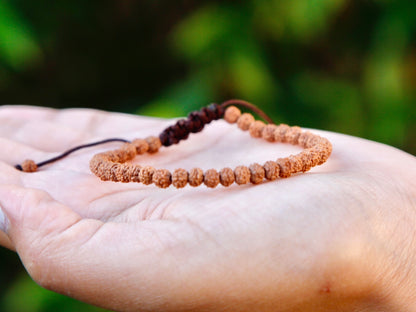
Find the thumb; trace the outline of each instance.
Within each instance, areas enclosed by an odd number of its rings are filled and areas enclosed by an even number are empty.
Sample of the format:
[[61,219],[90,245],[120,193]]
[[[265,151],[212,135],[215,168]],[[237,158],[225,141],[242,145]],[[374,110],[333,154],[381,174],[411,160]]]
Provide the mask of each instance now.
[[[1,229],[7,236],[8,240],[19,255],[25,267],[34,280],[42,285],[42,280],[51,274],[45,272],[45,268],[50,267],[50,263],[52,259],[57,259],[63,252],[64,248],[69,248],[65,243],[65,236],[68,236],[67,231],[71,229],[81,220],[80,216],[75,213],[66,206],[56,201],[43,191],[35,189],[30,189],[14,185],[8,185],[0,184],[0,205],[1,209],[0,218],[0,223]],[[7,239],[3,246],[7,247]],[[72,238],[77,235],[71,235]]]
[[0,205],[0,246],[2,246],[12,250],[14,250],[14,247],[8,236],[5,234],[7,226],[8,226],[8,221]]
[[2,213],[0,216],[0,229],[6,233],[16,246],[17,249],[31,241],[47,236],[51,236],[63,231],[80,220],[80,216],[64,205],[59,203],[50,197],[48,193],[40,190],[26,188],[14,185],[3,185],[0,185],[0,205]]
[[[31,278],[42,287],[73,297],[84,302],[111,307],[117,303],[117,307],[128,306],[128,291],[133,283],[126,283],[130,274],[124,273],[124,267],[120,265],[121,259],[130,259],[122,253],[132,244],[112,244],[107,248],[106,242],[114,241],[123,236],[119,231],[114,236],[106,230],[100,231],[99,239],[94,236],[104,226],[101,221],[90,219],[83,219],[68,207],[56,201],[47,193],[40,190],[24,188],[19,186],[0,184],[0,206],[3,213],[3,228],[22,261]],[[130,264],[130,268],[137,263],[133,260]],[[116,231],[121,227],[115,224]],[[113,275],[108,272],[120,272]],[[124,246],[120,252],[120,245]],[[139,252],[139,259],[143,253]],[[130,255],[133,252],[126,250]],[[100,238],[104,239],[103,243]]]
[[[155,310],[155,306],[167,304],[176,298],[176,292],[183,290],[182,278],[176,278],[176,283],[165,282],[177,276],[176,270],[172,270],[173,251],[166,256],[164,247],[159,243],[152,224],[139,226],[137,224],[127,225],[119,223],[106,223],[92,219],[82,219],[68,207],[51,198],[48,193],[39,190],[0,184],[0,205],[7,220],[5,230],[32,279],[43,287],[89,303],[117,310],[133,310],[132,306],[137,307],[141,306],[146,311]],[[168,234],[173,232],[169,222],[167,226]],[[165,294],[166,300],[159,300],[160,294]],[[177,233],[181,224],[174,224]],[[160,223],[162,230],[166,227]]]

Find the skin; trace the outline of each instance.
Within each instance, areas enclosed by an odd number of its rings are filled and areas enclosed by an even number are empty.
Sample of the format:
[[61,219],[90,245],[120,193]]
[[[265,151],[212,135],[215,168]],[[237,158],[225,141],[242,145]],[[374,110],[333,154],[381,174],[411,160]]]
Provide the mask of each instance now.
[[[141,138],[159,133],[173,121],[78,109],[57,111],[43,108],[2,106],[0,112],[0,206],[8,218],[6,233],[0,231],[0,244],[17,252],[31,277],[42,286],[92,304],[118,311],[416,311],[416,226],[416,158],[392,147],[361,139],[331,132],[313,131],[330,139],[333,145],[333,153],[327,163],[307,173],[256,185],[209,188],[203,187],[178,189],[172,187],[165,189],[133,183],[102,182],[89,172],[88,161],[95,153],[119,147],[113,143],[80,151],[35,173],[22,173],[12,167],[28,158],[41,161],[76,145],[110,137]],[[204,169],[229,167],[256,162],[260,163],[301,151],[298,147],[254,139],[234,126],[218,120],[207,127],[204,131],[175,146],[161,149],[159,153],[137,157],[137,162],[167,169],[200,167]]]

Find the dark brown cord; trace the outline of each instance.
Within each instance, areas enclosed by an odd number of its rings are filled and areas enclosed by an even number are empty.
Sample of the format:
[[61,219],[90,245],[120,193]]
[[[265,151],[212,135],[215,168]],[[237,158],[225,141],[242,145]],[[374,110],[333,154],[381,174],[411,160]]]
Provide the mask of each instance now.
[[[109,138],[111,139],[107,139],[95,142],[77,146],[73,148],[68,150],[57,156],[47,160],[41,162],[37,164],[36,163],[37,168],[51,163],[59,160],[78,150],[94,146],[111,142],[119,142],[130,143],[130,141],[124,139],[118,138]],[[14,167],[22,172],[23,170],[22,166],[19,164]]]
[[220,106],[225,109],[227,106],[234,105],[241,106],[247,108],[255,113],[259,116],[264,120],[271,124],[274,124],[273,120],[268,116],[261,110],[256,106],[246,101],[237,99],[231,99],[222,103]]

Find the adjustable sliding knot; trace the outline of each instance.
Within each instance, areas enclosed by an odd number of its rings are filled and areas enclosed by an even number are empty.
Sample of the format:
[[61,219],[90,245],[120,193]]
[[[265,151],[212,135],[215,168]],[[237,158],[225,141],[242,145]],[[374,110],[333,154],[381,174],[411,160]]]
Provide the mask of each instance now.
[[159,136],[162,145],[167,147],[174,144],[178,144],[182,140],[187,139],[190,133],[197,133],[203,130],[204,126],[214,120],[217,120],[223,117],[224,112],[224,108],[216,103],[213,103],[206,107],[204,107],[200,110],[191,112],[186,119],[181,119],[177,121],[175,125],[170,126],[163,131]]

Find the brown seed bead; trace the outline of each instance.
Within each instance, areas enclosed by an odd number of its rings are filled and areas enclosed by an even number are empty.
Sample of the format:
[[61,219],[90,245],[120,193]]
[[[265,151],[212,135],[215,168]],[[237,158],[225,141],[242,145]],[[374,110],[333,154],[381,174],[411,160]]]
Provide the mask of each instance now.
[[258,184],[262,182],[264,179],[265,175],[265,171],[263,167],[257,163],[254,163],[249,166],[250,174],[251,174],[250,181],[250,182],[254,184]]
[[36,172],[37,168],[37,167],[36,163],[32,160],[26,160],[22,163],[21,167],[23,172]]
[[316,154],[317,161],[315,165],[321,165],[319,164],[323,163],[323,157],[325,157],[325,150],[323,149],[319,146],[313,146],[315,147],[311,148],[312,154],[315,157]]
[[298,139],[298,145],[299,145],[304,148],[308,148],[312,146],[308,146],[309,142],[315,135],[308,131],[305,132],[301,133]]
[[105,161],[103,160],[99,166],[98,167],[98,175],[102,181],[110,181],[111,179],[112,174],[111,173],[111,167],[115,164],[107,161]]
[[326,151],[326,160],[328,159],[332,152],[333,146],[332,148],[332,144],[329,142],[330,141],[324,138],[322,138],[322,142],[321,144],[322,148]]
[[132,170],[131,173],[131,182],[140,182],[140,176],[141,166],[137,165],[134,165]]
[[123,159],[124,155],[118,150],[114,150],[106,153],[106,160],[112,163],[120,163],[126,161]]
[[101,155],[99,154],[97,154],[93,156],[89,163],[90,169],[94,174],[98,176],[99,172],[100,174],[100,169],[99,169],[102,164],[103,160]]
[[272,161],[267,161],[263,166],[265,170],[265,175],[266,179],[273,181],[279,177],[280,168],[276,162]]
[[124,181],[122,182],[136,182],[133,180],[137,177],[138,179],[137,173],[141,170],[136,168],[139,167],[139,168],[141,167],[130,163],[126,164],[125,164],[124,175]]
[[103,176],[104,176],[103,166],[104,165],[100,164],[98,166],[91,168],[91,167],[90,165],[91,170],[96,176],[102,180],[104,180]]
[[146,153],[149,149],[149,144],[146,140],[142,139],[136,139],[132,141],[132,143],[135,147],[136,148],[136,152],[138,155]]
[[315,152],[312,152],[313,162],[312,162],[314,166],[319,165],[323,163],[323,155],[326,153],[322,150],[319,150]]
[[240,116],[241,116],[241,112],[238,108],[234,106],[229,106],[225,111],[224,115],[224,119],[229,123],[236,123]]
[[308,149],[309,150],[309,154],[311,158],[312,164],[312,166],[314,166],[322,164],[325,161],[323,160],[326,156],[326,152],[325,149],[320,146],[319,144]]
[[93,173],[102,180],[104,181],[104,179],[105,171],[107,167],[105,163],[96,163],[98,164],[94,167],[93,166],[92,168],[90,163],[90,167]]
[[329,149],[328,150],[328,151],[332,152],[332,145],[331,143],[328,139],[324,138],[320,138],[322,139],[322,143],[321,144],[325,146],[325,148]]
[[188,173],[186,170],[179,168],[174,171],[172,175],[172,184],[177,188],[181,188],[185,187],[188,182]]
[[278,127],[274,124],[268,124],[263,128],[262,135],[263,139],[268,140],[266,141],[272,142],[275,140],[274,135],[274,133],[277,128]]
[[114,150],[103,153],[98,154],[100,155],[105,159],[111,162],[119,162],[120,160],[120,156],[118,152],[118,150]]
[[164,169],[159,169],[155,171],[152,177],[152,180],[155,185],[161,188],[165,188],[169,187],[172,181],[171,180],[171,174],[168,170]]
[[255,121],[250,125],[249,130],[249,132],[252,137],[259,138],[262,136],[262,132],[265,127],[266,126],[264,122],[260,121]]
[[304,172],[309,171],[312,167],[312,157],[308,149],[306,149],[300,153],[299,156],[301,158],[302,162],[302,172]]
[[134,167],[132,164],[126,163],[127,164],[123,164],[121,172],[121,176],[122,174],[120,181],[124,183],[127,183],[131,181],[131,175]]
[[304,143],[306,148],[308,148],[313,147],[318,145],[322,145],[323,141],[323,138],[317,135],[311,134],[306,140]]
[[220,172],[220,182],[222,185],[227,187],[231,185],[235,180],[235,176],[233,170],[230,168],[223,168]]
[[237,166],[234,171],[235,177],[235,182],[240,185],[245,184],[247,184],[250,180],[251,175],[250,172],[249,168],[245,166]]
[[130,168],[129,164],[121,164],[116,172],[118,181],[125,183],[130,182],[130,177],[129,168]]
[[322,164],[328,159],[332,152],[332,145],[329,141],[329,140],[322,138],[323,140],[322,147],[324,154],[322,158],[320,163],[318,164]]
[[285,134],[290,128],[291,127],[285,124],[281,124],[277,126],[275,131],[274,134],[274,140],[277,142],[285,142]]
[[149,145],[148,153],[156,153],[162,145],[160,140],[158,137],[152,136],[150,136],[146,138],[146,140]]
[[251,114],[247,113],[243,113],[238,119],[237,122],[238,127],[244,131],[247,131],[252,123],[256,120],[254,118]]
[[152,167],[150,166],[146,166],[142,168],[139,175],[140,182],[146,185],[148,185],[152,183],[152,177],[155,171],[156,170]]
[[303,166],[301,157],[298,155],[292,155],[288,157],[288,159],[290,162],[291,172],[292,174],[297,173],[301,171],[302,171]]
[[105,170],[103,170],[103,174],[102,176],[103,180],[108,181],[115,181],[116,178],[113,173],[113,168],[117,166],[119,164],[110,163],[106,163],[105,168]]
[[298,144],[298,139],[300,135],[302,132],[301,128],[297,126],[294,126],[289,129],[288,129],[285,134],[285,142],[287,142],[294,145]]
[[323,150],[325,149],[324,145],[324,141],[325,139],[317,135],[312,136],[314,137],[309,138],[307,144],[307,148],[312,147],[318,146],[322,151]]
[[291,171],[291,164],[288,158],[280,158],[276,161],[280,168],[279,175],[282,178],[286,178],[290,176],[292,172]]
[[307,130],[306,132],[302,132],[299,137],[298,140],[298,145],[304,148],[305,148],[307,140],[308,140],[309,136]]
[[321,164],[325,163],[329,156],[325,151],[322,151],[322,153],[320,161],[319,160],[318,165],[323,165]]
[[189,185],[196,187],[203,183],[204,177],[204,175],[202,169],[198,168],[193,168],[189,173]]
[[109,170],[107,171],[108,173],[108,180],[116,182],[120,181],[119,180],[119,170],[121,166],[121,164],[117,163],[110,163]]
[[129,143],[125,143],[118,151],[119,158],[119,162],[124,162],[133,159],[136,155],[136,148],[133,144]]
[[204,175],[204,183],[207,187],[212,188],[214,188],[219,184],[220,180],[219,173],[214,169],[210,169],[206,171]]

